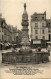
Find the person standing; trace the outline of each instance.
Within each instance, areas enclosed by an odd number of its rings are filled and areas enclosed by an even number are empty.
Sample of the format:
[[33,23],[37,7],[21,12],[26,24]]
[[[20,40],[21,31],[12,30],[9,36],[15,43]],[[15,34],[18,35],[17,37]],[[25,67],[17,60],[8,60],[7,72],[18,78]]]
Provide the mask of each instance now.
[[50,56],[50,48],[51,48],[49,44],[47,48],[49,54]]

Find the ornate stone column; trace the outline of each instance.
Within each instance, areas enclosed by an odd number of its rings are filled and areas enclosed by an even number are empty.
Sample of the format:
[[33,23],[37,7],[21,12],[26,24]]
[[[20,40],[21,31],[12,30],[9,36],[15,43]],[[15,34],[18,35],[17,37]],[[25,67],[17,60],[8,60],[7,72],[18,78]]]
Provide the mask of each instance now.
[[26,3],[24,3],[24,11],[22,17],[22,24],[21,22],[22,28],[22,39],[21,44],[24,45],[22,44],[26,45],[29,45],[29,40],[28,29],[29,31],[28,27],[29,23],[28,22],[28,15],[26,9]]

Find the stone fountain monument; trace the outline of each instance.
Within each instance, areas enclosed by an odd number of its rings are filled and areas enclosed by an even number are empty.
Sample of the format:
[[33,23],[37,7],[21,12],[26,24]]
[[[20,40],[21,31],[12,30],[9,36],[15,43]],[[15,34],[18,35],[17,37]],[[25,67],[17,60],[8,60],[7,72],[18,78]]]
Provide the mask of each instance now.
[[28,20],[28,15],[26,9],[26,3],[24,3],[24,11],[22,17],[22,24],[21,22],[22,28],[22,38],[21,42],[22,48],[21,47],[20,52],[25,53],[23,54],[27,53],[32,52],[31,47],[28,45],[30,45],[28,32],[29,29],[28,28],[29,25]]

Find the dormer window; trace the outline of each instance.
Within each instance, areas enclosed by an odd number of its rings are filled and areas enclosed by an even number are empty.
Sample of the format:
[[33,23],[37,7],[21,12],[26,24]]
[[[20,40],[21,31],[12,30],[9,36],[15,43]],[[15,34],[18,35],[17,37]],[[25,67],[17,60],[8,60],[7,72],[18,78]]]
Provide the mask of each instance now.
[[37,20],[37,17],[35,17],[35,20]]
[[36,16],[35,18],[37,18]]
[[44,20],[44,17],[42,17],[42,20]]

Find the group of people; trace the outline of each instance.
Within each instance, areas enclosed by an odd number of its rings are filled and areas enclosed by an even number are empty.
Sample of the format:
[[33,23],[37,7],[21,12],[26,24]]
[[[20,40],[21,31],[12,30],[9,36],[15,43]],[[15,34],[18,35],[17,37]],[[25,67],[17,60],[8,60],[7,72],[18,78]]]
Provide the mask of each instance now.
[[9,49],[12,45],[9,43],[5,43],[1,42],[0,45],[0,50],[2,50]]

